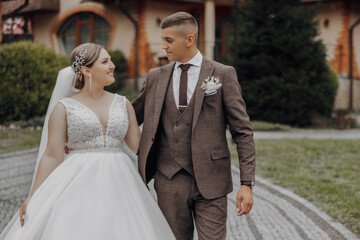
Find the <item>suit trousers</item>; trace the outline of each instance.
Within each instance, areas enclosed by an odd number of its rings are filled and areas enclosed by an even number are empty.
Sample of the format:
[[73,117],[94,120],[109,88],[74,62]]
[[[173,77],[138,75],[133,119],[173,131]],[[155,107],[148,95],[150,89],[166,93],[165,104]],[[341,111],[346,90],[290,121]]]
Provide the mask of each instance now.
[[154,187],[157,193],[158,203],[171,228],[175,235],[177,240],[193,240],[194,228],[194,220],[197,229],[199,240],[221,240],[226,238],[227,203],[227,196],[214,199],[205,199],[199,191],[194,177],[184,170],[181,170],[170,180],[158,170],[155,177]]

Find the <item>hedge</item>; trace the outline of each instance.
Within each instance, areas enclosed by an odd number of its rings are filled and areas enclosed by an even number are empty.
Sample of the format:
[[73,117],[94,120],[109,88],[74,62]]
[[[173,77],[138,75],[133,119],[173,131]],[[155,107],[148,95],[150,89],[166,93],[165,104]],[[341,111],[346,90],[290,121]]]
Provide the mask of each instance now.
[[34,117],[46,114],[47,107],[56,79],[58,71],[69,64],[68,57],[57,55],[51,50],[40,44],[27,41],[21,41],[19,42],[5,44],[0,47],[0,124],[5,124],[12,121],[27,120]]

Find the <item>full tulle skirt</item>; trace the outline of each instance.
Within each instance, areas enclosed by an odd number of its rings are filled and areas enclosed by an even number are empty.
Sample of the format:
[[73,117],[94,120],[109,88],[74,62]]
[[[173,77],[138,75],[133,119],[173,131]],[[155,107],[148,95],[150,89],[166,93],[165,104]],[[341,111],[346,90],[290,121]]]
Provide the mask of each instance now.
[[153,197],[143,182],[134,164],[124,152],[74,152],[68,156],[52,173],[36,191],[28,204],[25,219],[25,225],[21,228],[18,214],[13,218],[0,236],[0,239],[11,240],[15,239],[24,240],[81,240],[139,239],[169,240],[175,238],[166,220]]

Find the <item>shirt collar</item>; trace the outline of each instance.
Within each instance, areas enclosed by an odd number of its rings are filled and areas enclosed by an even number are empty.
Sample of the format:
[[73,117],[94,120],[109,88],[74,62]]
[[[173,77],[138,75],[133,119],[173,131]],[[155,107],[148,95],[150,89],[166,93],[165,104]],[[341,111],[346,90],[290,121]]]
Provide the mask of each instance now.
[[[201,66],[203,57],[199,50],[198,50],[197,54],[191,59],[187,62],[185,64],[190,64],[194,66],[200,67]],[[179,65],[183,64],[184,63],[181,63],[177,61],[176,60],[175,69],[180,66]]]

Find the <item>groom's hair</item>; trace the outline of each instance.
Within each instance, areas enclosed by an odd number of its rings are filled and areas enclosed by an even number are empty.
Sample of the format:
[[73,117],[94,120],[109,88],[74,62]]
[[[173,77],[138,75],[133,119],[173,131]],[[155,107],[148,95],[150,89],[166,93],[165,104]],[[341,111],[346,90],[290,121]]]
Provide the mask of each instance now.
[[195,35],[196,41],[198,37],[198,25],[196,19],[190,14],[186,12],[178,12],[176,13],[171,15],[165,18],[161,23],[160,27],[163,29],[171,27],[178,27],[179,32],[185,36],[189,34],[191,34]]

